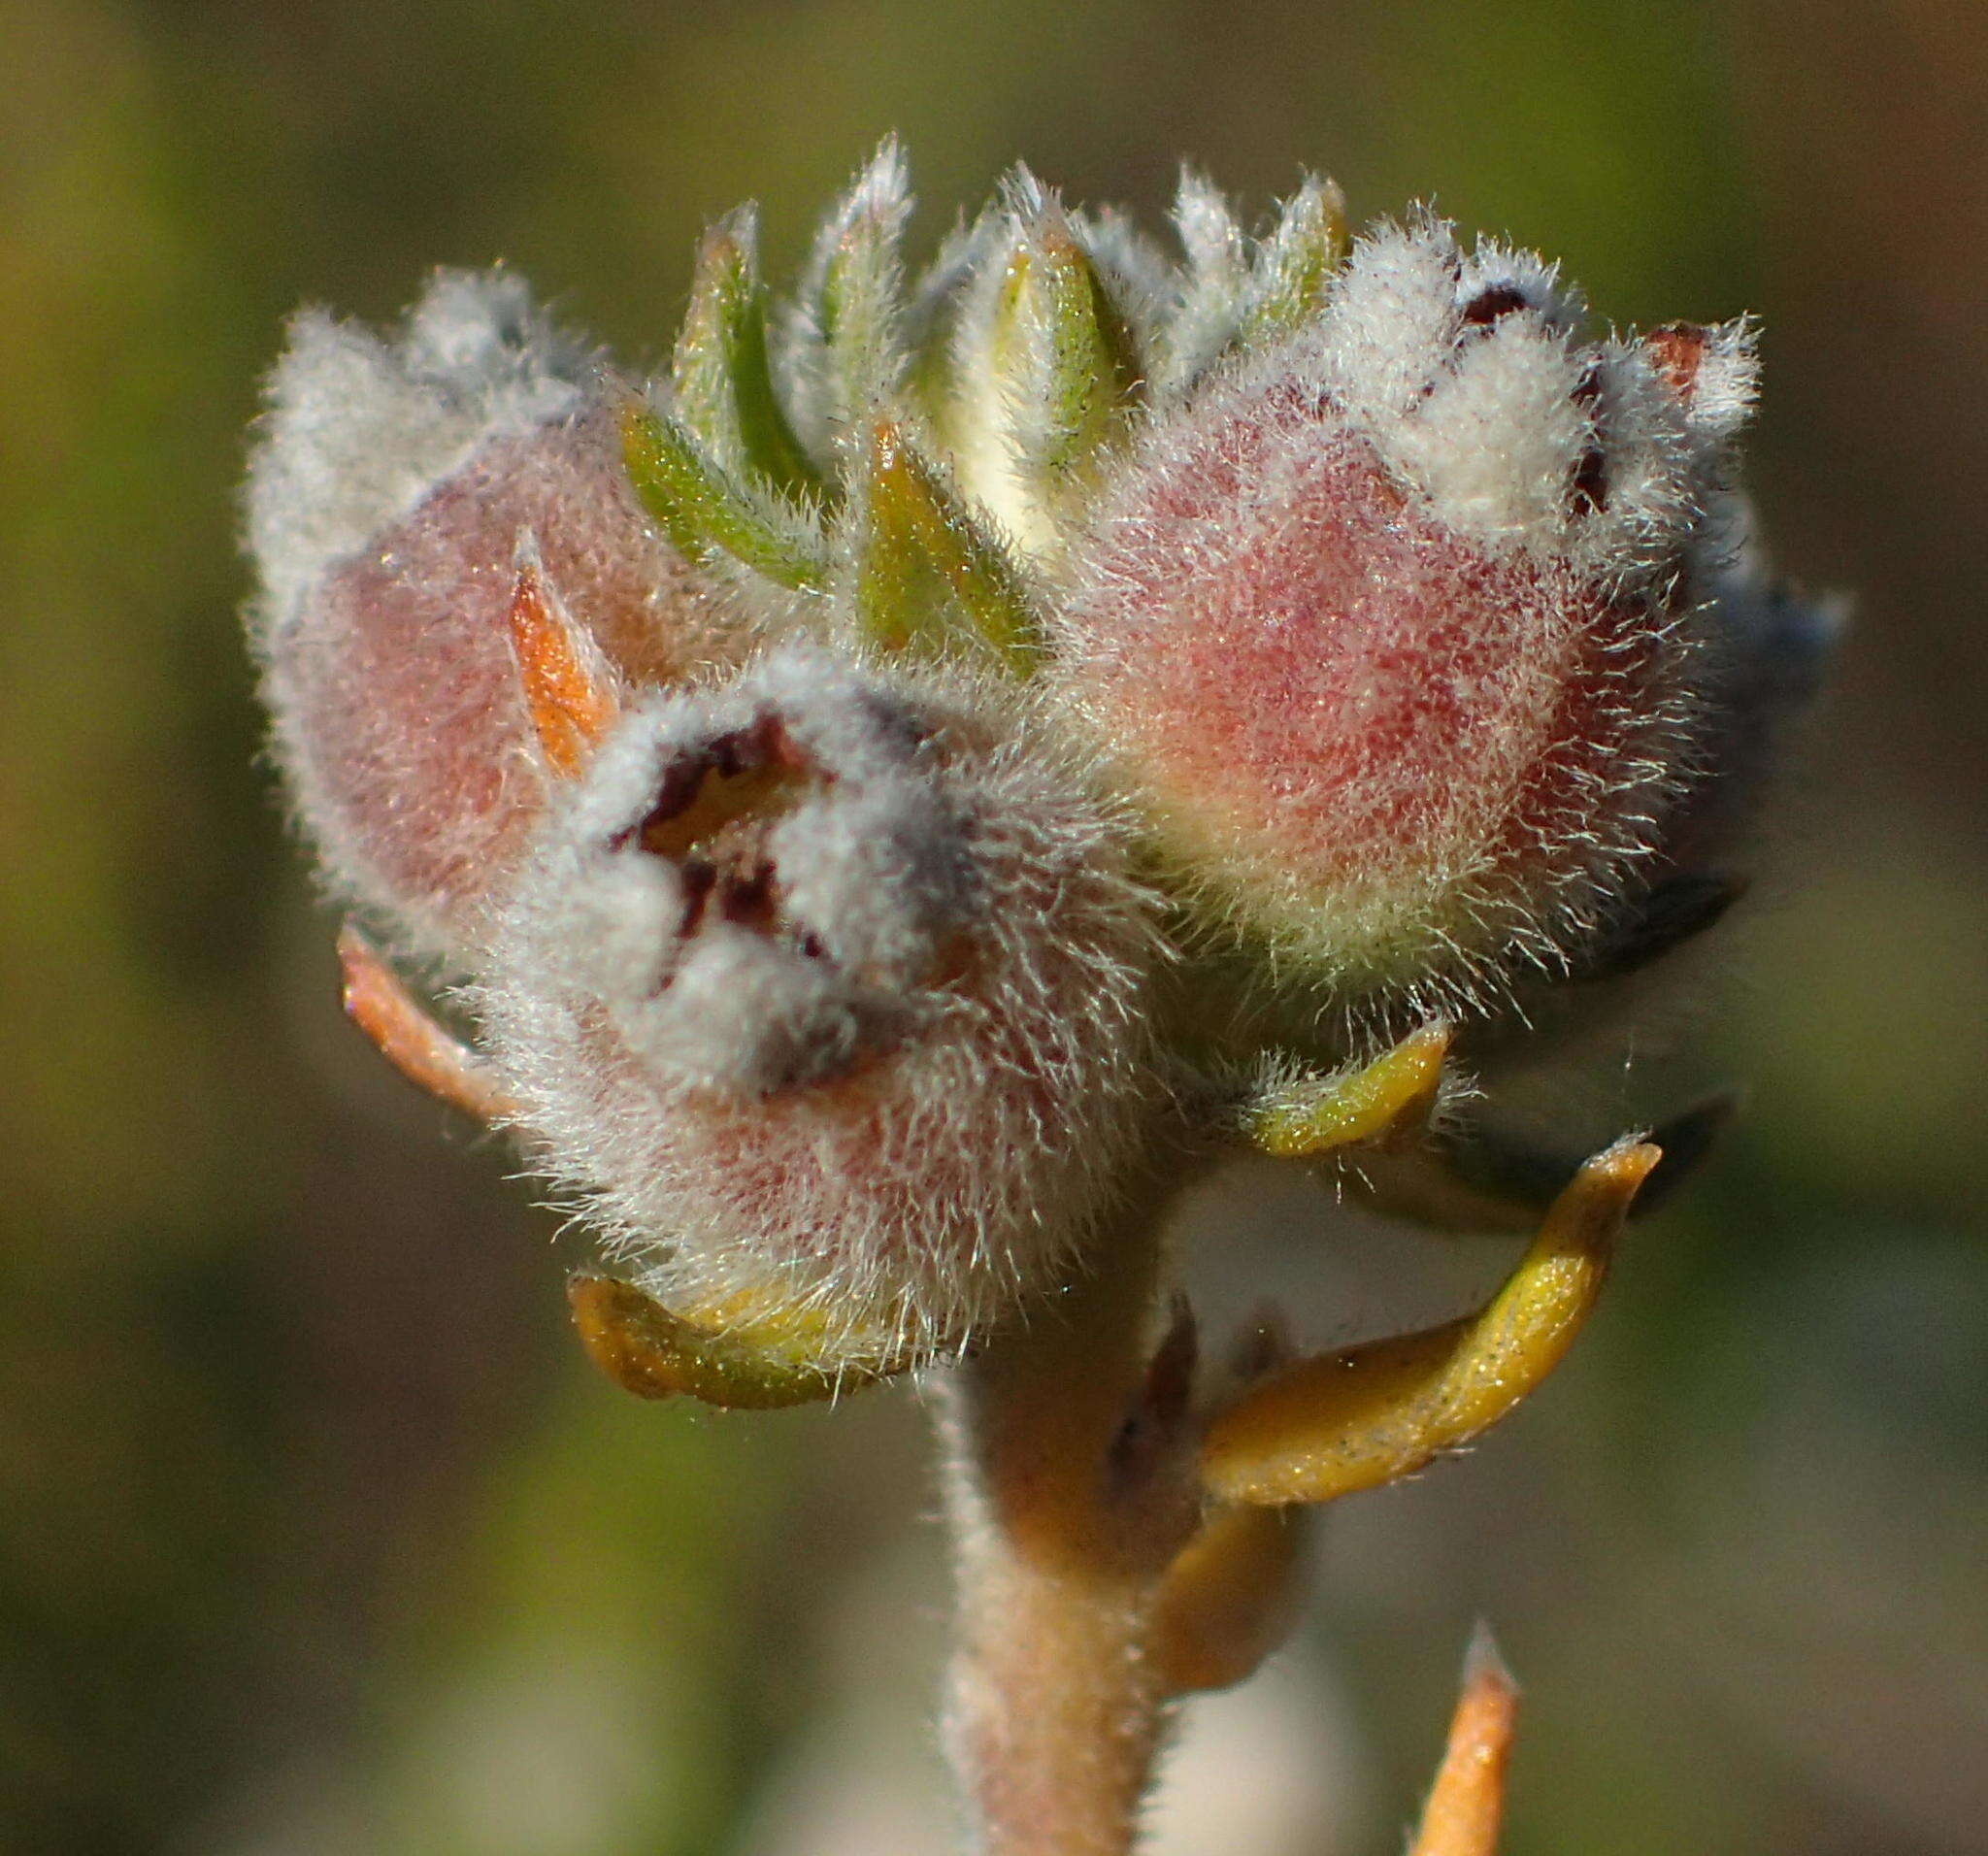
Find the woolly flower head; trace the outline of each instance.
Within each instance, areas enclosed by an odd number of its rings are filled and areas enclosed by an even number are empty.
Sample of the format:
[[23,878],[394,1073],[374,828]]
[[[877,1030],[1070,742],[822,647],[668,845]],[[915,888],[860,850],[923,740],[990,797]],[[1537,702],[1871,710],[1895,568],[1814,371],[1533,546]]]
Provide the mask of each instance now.
[[712,590],[675,551],[629,490],[599,362],[537,312],[521,280],[500,273],[440,273],[393,341],[314,311],[293,319],[288,349],[271,380],[248,492],[248,536],[263,580],[249,622],[297,810],[317,840],[334,885],[386,916],[400,934],[427,951],[457,952],[496,877],[520,849],[546,799],[547,772],[529,721],[508,617],[525,563],[583,627],[607,674],[635,685],[661,682],[739,652]]
[[1664,331],[1643,341],[1581,341],[1577,306],[1541,260],[1489,245],[1466,255],[1443,224],[1426,220],[1359,241],[1312,321],[1212,377],[1149,421],[1079,532],[1056,621],[1055,685],[1110,747],[1151,812],[1167,861],[1206,911],[1276,952],[1297,976],[1341,1003],[1390,997],[1428,1011],[1495,998],[1522,969],[1559,970],[1644,886],[1673,811],[1709,759],[1718,666],[1706,595],[1730,544],[1707,514],[1728,491],[1727,445],[1752,394],[1752,361],[1742,327]]
[[810,647],[787,647],[716,688],[651,698],[631,713],[547,823],[498,921],[478,1008],[521,1129],[665,1305],[812,1316],[823,1360],[955,1348],[1064,1272],[1135,1152],[1152,1097],[1143,1019],[1153,946],[1145,893],[1129,878],[1123,825],[1087,795],[1081,768],[1007,699],[957,676],[881,675]]

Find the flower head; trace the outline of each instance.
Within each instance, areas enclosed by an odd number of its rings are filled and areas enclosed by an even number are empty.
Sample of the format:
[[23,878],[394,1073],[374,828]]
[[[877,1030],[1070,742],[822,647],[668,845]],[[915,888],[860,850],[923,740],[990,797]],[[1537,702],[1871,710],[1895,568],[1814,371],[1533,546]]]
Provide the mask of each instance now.
[[[338,886],[466,975],[483,1051],[400,1022],[383,1039],[462,1101],[499,1111],[634,1276],[633,1287],[713,1346],[697,1382],[771,1398],[719,1364],[772,1351],[810,1387],[973,1348],[1084,1276],[1115,1208],[1143,1196],[1165,1160],[1238,1136],[1301,1156],[1395,1134],[1455,1099],[1440,1025],[1376,1069],[1316,1074],[1328,1015],[1367,1044],[1405,1016],[1494,1010],[1522,979],[1623,969],[1710,921],[1733,890],[1719,870],[1762,719],[1786,703],[1810,616],[1766,582],[1734,478],[1732,445],[1754,389],[1743,324],[1589,339],[1577,297],[1542,260],[1423,218],[1348,242],[1338,190],[1309,181],[1253,238],[1210,185],[1187,176],[1176,206],[1177,262],[1113,214],[1072,209],[1023,170],[914,283],[901,254],[911,204],[903,157],[886,144],[819,231],[793,305],[770,322],[749,209],[711,229],[667,376],[638,387],[549,327],[514,279],[444,274],[392,341],[306,315],[274,379],[248,501],[263,587],[250,621],[295,800]],[[1260,975],[1300,1052],[1262,1049],[1262,1028],[1155,976],[1212,945]],[[372,973],[364,1014],[411,1011]],[[1412,1179],[1408,1201],[1484,1203]]]
[[740,654],[736,622],[636,502],[621,465],[618,430],[597,359],[547,323],[517,278],[442,272],[391,342],[312,311],[299,315],[270,386],[248,490],[249,539],[263,580],[249,622],[293,799],[340,890],[386,915],[398,932],[426,951],[456,951],[547,802],[547,774],[520,681],[509,617],[527,563],[618,681],[647,687]]
[[[477,1049],[434,1021],[356,929],[341,937],[350,1012],[410,1077],[511,1131],[622,1274],[576,1273],[568,1291],[586,1349],[625,1388],[745,1409],[788,1405],[942,1363],[962,1625],[945,1735],[990,1847],[1125,1849],[1170,1705],[1246,1674],[1287,1630],[1302,1538],[1287,1513],[1408,1475],[1496,1423],[1553,1371],[1595,1304],[1631,1207],[1673,1183],[1724,1111],[1705,1107],[1574,1165],[1473,1126],[1459,1020],[1499,1011],[1522,981],[1616,977],[1711,923],[1737,890],[1724,865],[1772,724],[1798,697],[1828,622],[1767,580],[1731,457],[1755,377],[1743,323],[1594,340],[1552,266],[1424,217],[1349,242],[1337,189],[1308,181],[1256,238],[1197,176],[1180,185],[1177,262],[1113,214],[1072,210],[1022,169],[917,282],[907,282],[908,171],[887,143],[821,226],[793,303],[770,323],[749,208],[711,228],[667,377],[637,387],[552,332],[507,277],[442,277],[392,342],[305,315],[275,377],[248,502],[263,588],[250,620],[295,803],[339,887],[453,964]],[[1199,1374],[1196,1314],[1171,1286],[1157,1209],[1199,1164],[1239,1148],[1322,1170],[1379,1208],[1438,1223],[1537,1229],[1506,1284],[1473,1316],[1307,1357],[1264,1314],[1215,1374]],[[1478,1655],[1418,1848],[1495,1841],[1512,1688]]]
[[807,1319],[824,1360],[955,1348],[1062,1276],[1135,1157],[1153,1105],[1145,1020],[1154,945],[1146,892],[1130,878],[1124,822],[1093,798],[1082,767],[1011,699],[960,677],[873,672],[812,647],[786,647],[713,688],[650,698],[630,713],[549,816],[497,922],[477,1008],[522,1130],[647,1288],[669,1307],[729,1311],[740,1325]]
[[1579,340],[1576,306],[1541,260],[1491,246],[1465,255],[1444,225],[1425,221],[1359,241],[1312,320],[1213,374],[1145,425],[1109,489],[1090,506],[1057,609],[1052,681],[1110,750],[1149,811],[1168,867],[1196,902],[1336,1002],[1392,996],[1428,1011],[1493,1000],[1522,968],[1559,970],[1644,880],[1678,803],[1706,772],[1717,609],[1707,598],[1731,540],[1706,514],[1728,488],[1727,443],[1751,395],[1752,366],[1744,329],[1668,330],[1643,342]]

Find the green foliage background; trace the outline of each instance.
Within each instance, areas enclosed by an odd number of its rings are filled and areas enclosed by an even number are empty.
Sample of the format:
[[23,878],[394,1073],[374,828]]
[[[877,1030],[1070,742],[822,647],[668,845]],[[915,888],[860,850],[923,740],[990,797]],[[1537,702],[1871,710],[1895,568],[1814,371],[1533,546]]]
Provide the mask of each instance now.
[[[917,1760],[942,1593],[914,1399],[895,1391],[830,1412],[728,1420],[620,1401],[567,1345],[551,1227],[485,1148],[385,1075],[335,1013],[329,934],[272,797],[235,622],[234,490],[257,380],[299,300],[385,317],[434,264],[510,260],[632,359],[663,350],[701,223],[747,195],[764,203],[775,276],[794,261],[812,215],[887,128],[908,138],[931,240],[1018,154],[1076,197],[1162,210],[1183,153],[1259,205],[1320,166],[1367,217],[1417,198],[1557,254],[1621,322],[1760,312],[1769,333],[1754,481],[1786,566],[1862,602],[1831,705],[1788,797],[1751,924],[1727,937],[1665,1035],[1751,1090],[1747,1115],[1701,1190],[1639,1233],[1599,1326],[1547,1396],[1473,1457],[1330,1518],[1316,1622],[1293,1656],[1341,1697],[1317,1745],[1350,1789],[1290,1851],[1386,1850],[1425,1778],[1468,1622],[1488,1613],[1530,1690],[1511,1852],[1952,1856],[1988,1849],[1979,1749],[1988,1740],[1988,1281],[1980,1196],[1988,1004],[1980,493],[1988,479],[1988,14],[1969,0],[1616,1],[748,0],[733,5],[415,0],[386,11],[314,0],[0,0],[0,1848],[315,1856],[688,1856],[782,1848],[768,1813],[884,1743]],[[1251,1219],[1201,1205],[1200,1252],[1291,1281],[1321,1339],[1384,1325],[1397,1303],[1450,1306],[1503,1257],[1336,1230],[1325,1202],[1261,1193]],[[1645,1041],[1536,1096],[1585,1133],[1642,1116],[1679,1073]]]

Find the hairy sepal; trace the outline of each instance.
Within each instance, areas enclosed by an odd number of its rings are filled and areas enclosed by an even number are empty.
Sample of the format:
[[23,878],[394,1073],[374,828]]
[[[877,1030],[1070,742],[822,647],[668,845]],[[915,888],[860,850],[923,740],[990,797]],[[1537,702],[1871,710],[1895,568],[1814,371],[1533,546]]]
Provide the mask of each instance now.
[[674,348],[671,371],[671,401],[674,411],[718,467],[741,482],[763,481],[776,493],[804,501],[819,493],[820,481],[793,433],[773,380],[768,350],[767,294],[758,270],[757,212],[746,205],[709,230],[700,244],[690,304]]
[[832,473],[846,463],[850,447],[860,447],[861,422],[874,409],[896,395],[910,363],[900,247],[912,205],[908,167],[895,137],[886,139],[819,229],[783,334],[781,357],[799,435],[825,471]]
[[[952,402],[944,421],[962,487],[986,508],[1024,556],[1054,561],[1066,546],[1069,522],[1095,484],[1106,454],[1124,438],[1148,366],[1139,315],[1141,255],[1115,220],[1093,220],[1069,213],[1023,169],[1007,183],[1000,242],[992,248],[964,305],[953,340]],[[1116,266],[1100,253],[1116,247],[1122,255]]]
[[1186,260],[1176,310],[1166,320],[1153,385],[1155,400],[1176,400],[1190,390],[1220,358],[1235,350],[1254,351],[1302,328],[1321,312],[1334,274],[1346,257],[1347,242],[1343,197],[1333,182],[1311,176],[1279,210],[1271,230],[1260,239],[1247,236],[1230,203],[1201,174],[1183,170],[1174,208],[1175,224]]

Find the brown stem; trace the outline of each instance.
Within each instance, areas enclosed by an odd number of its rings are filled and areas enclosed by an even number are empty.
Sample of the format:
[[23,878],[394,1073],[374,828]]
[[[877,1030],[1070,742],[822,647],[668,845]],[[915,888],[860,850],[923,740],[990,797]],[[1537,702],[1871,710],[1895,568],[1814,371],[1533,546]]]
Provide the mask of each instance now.
[[949,1680],[947,1747],[976,1820],[983,1856],[1127,1856],[1170,1701],[1159,1660],[1150,1653],[1159,1581],[1198,1517],[1188,1408],[1194,1341],[1184,1313],[1153,1352],[1151,1330],[1159,1269],[1150,1207],[1127,1224],[1104,1270],[952,1375],[942,1430],[959,1578],[958,1643]]

